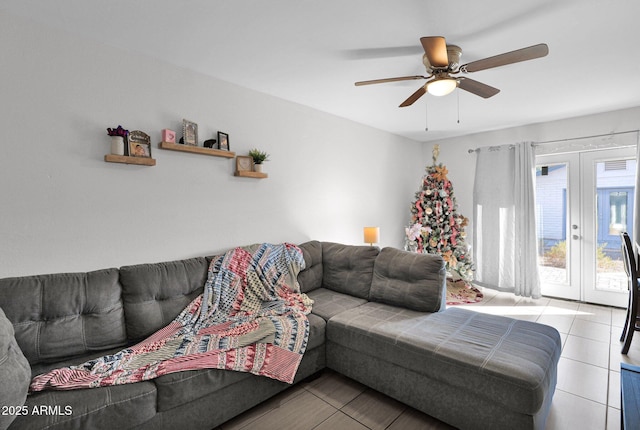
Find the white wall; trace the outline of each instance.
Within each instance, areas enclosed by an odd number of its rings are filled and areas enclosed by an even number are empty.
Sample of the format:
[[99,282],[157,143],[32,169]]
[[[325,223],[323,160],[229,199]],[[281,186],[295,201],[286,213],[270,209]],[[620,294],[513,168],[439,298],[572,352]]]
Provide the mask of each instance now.
[[[4,132],[0,162],[1,201],[0,212],[0,277],[96,269],[206,255],[236,246],[262,241],[299,243],[311,239],[361,244],[363,226],[381,226],[381,246],[403,246],[403,229],[409,218],[408,206],[422,174],[421,144],[147,58],[74,37],[18,18],[0,14],[0,127]],[[261,180],[233,177],[234,160],[157,149],[161,128],[179,129],[183,117],[198,123],[201,141],[220,130],[229,133],[231,150],[243,155],[254,146],[271,153],[271,160],[264,167],[270,178]],[[151,134],[156,167],[104,163],[103,156],[110,151],[106,128],[119,125]]]
[[[423,161],[426,165],[431,163],[432,150],[435,144],[440,144],[440,156],[437,160],[447,166],[459,207],[459,212],[466,216],[472,221],[473,211],[473,195],[476,155],[468,152],[468,149],[526,141],[543,142],[636,130],[640,129],[640,107],[544,123],[535,124],[476,134],[455,138],[430,142],[424,145],[423,152]],[[467,230],[469,244],[473,243],[473,224]]]

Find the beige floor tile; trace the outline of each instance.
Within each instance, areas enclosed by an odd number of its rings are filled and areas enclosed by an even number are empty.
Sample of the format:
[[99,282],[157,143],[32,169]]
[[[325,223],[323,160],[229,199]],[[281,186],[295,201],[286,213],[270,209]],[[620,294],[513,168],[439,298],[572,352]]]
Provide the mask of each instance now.
[[[547,308],[551,313],[557,309],[563,309],[565,312],[569,310],[576,311],[578,310],[580,304],[579,302],[556,299],[551,298],[547,306]],[[572,312],[572,316],[576,314],[575,312]]]
[[608,407],[607,420],[607,425],[606,429],[609,430],[620,430],[621,426],[621,423],[620,410],[616,409],[610,407],[609,409]]
[[566,344],[567,339],[569,335],[564,333],[560,332],[560,334],[562,345],[562,349],[564,349],[564,345]]
[[616,308],[612,309],[612,326],[621,328],[625,326],[624,325],[626,318],[626,310],[624,309],[619,309]]
[[607,307],[588,304],[580,304],[576,315],[576,319],[580,319],[609,325],[611,324],[611,308]]
[[510,317],[521,320],[525,321],[536,322],[538,318],[538,315],[520,315],[516,314],[514,315],[510,315]]
[[604,342],[609,342],[611,337],[611,326],[608,324],[604,324],[576,318],[571,327],[569,334]]
[[620,363],[625,363],[640,366],[640,357],[636,355],[636,356],[630,355],[632,354],[626,355],[622,355],[619,348],[611,351],[610,362],[610,369],[616,371],[620,371]]
[[546,430],[605,430],[607,410],[605,405],[560,390],[556,390],[548,419],[547,420]]
[[556,315],[543,313],[538,317],[537,322],[551,326],[557,329],[561,333],[568,334],[571,328],[572,324],[574,320],[574,316],[564,315]]
[[312,429],[326,420],[338,410],[333,407],[304,389],[301,394],[294,397],[283,405],[286,406],[273,409],[261,416],[258,421],[253,422],[247,425],[244,429],[276,430],[289,430]]
[[340,410],[363,424],[372,430],[382,430],[387,428],[407,407],[407,406],[371,389],[369,388]]
[[347,378],[332,371],[325,371],[321,377],[314,381],[306,387],[307,390],[336,408],[339,409],[354,399],[368,388],[367,387],[351,379]]
[[445,423],[412,408],[408,407],[386,430],[455,430],[455,428]]
[[576,336],[569,334],[562,351],[562,357],[601,367],[607,369],[609,368],[609,342],[602,342],[581,337]]
[[621,391],[620,376],[620,372],[610,370],[609,375],[609,382],[608,405],[611,409],[612,408],[620,409],[621,400],[620,395]]
[[241,429],[255,421],[270,411],[286,408],[286,404],[295,397],[305,392],[304,388],[300,385],[295,385],[284,391],[238,416],[220,426],[220,430],[237,430]]
[[611,341],[613,345],[614,340],[616,343],[619,342],[623,332],[623,328],[621,325],[620,327],[612,325],[610,328]]
[[517,306],[528,306],[545,307],[550,303],[551,299],[544,297],[543,297],[539,299],[521,298],[516,305]]
[[608,394],[608,369],[607,369],[562,357],[561,356],[558,367],[558,376],[557,389],[606,405]]
[[494,296],[488,299],[485,304],[492,306],[514,306],[520,301],[520,297],[516,296],[512,294],[500,292]]
[[634,337],[629,349],[628,354],[625,355],[621,354],[621,351],[623,343],[618,341],[617,339],[612,339],[610,349],[610,369],[612,370],[619,371],[621,362],[640,366],[640,332],[637,332]]
[[368,430],[367,427],[345,414],[339,411],[337,411],[326,420],[312,430]]

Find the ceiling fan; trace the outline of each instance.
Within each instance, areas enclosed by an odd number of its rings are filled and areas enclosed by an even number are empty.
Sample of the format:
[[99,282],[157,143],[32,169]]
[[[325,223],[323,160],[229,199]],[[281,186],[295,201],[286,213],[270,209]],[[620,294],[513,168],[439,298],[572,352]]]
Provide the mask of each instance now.
[[548,46],[544,44],[539,44],[475,61],[459,66],[462,49],[455,45],[447,45],[444,37],[438,36],[428,36],[420,39],[424,51],[423,60],[428,76],[419,75],[389,78],[355,82],[356,86],[409,80],[428,79],[427,83],[406,99],[399,107],[410,106],[427,92],[436,96],[441,96],[449,94],[457,87],[484,98],[488,98],[497,94],[500,90],[475,80],[462,76],[453,76],[459,73],[470,73],[542,57],[548,55]]

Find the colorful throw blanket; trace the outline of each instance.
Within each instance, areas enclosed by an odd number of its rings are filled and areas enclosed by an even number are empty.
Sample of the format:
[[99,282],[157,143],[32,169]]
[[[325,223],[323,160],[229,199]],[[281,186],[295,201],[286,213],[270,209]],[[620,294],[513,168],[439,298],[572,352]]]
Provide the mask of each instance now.
[[203,293],[191,302],[171,323],[141,343],[114,354],[88,361],[80,365],[56,369],[35,377],[30,386],[31,391],[50,389],[62,390],[134,383],[178,371],[211,368],[248,372],[292,383],[307,344],[309,329],[307,315],[311,310],[312,301],[298,289],[297,274],[305,267],[301,249],[291,244],[262,244],[232,250],[212,260]]

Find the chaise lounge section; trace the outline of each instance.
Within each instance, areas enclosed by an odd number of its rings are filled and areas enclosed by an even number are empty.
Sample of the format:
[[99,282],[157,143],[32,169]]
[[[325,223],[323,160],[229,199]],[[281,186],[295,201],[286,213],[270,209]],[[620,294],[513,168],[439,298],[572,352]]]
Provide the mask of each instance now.
[[[300,245],[307,267],[297,276],[302,291],[315,301],[309,319],[310,331],[308,345],[294,383],[328,367],[458,428],[470,429],[479,427],[498,429],[543,429],[553,396],[561,346],[558,331],[545,325],[455,308],[445,309],[445,264],[439,256],[411,253],[394,249],[311,241]],[[215,369],[179,372],[135,384],[79,390],[38,392],[25,397],[31,377],[54,368],[79,363],[135,344],[170,322],[203,290],[210,258],[203,257],[171,262],[138,265],[85,273],[45,275],[0,279],[0,314],[0,385],[13,387],[11,392],[4,391],[0,399],[16,413],[0,416],[0,429],[175,428],[189,424],[189,428],[211,429],[287,388],[288,384],[256,375]],[[458,408],[458,404],[473,404],[474,408]]]

